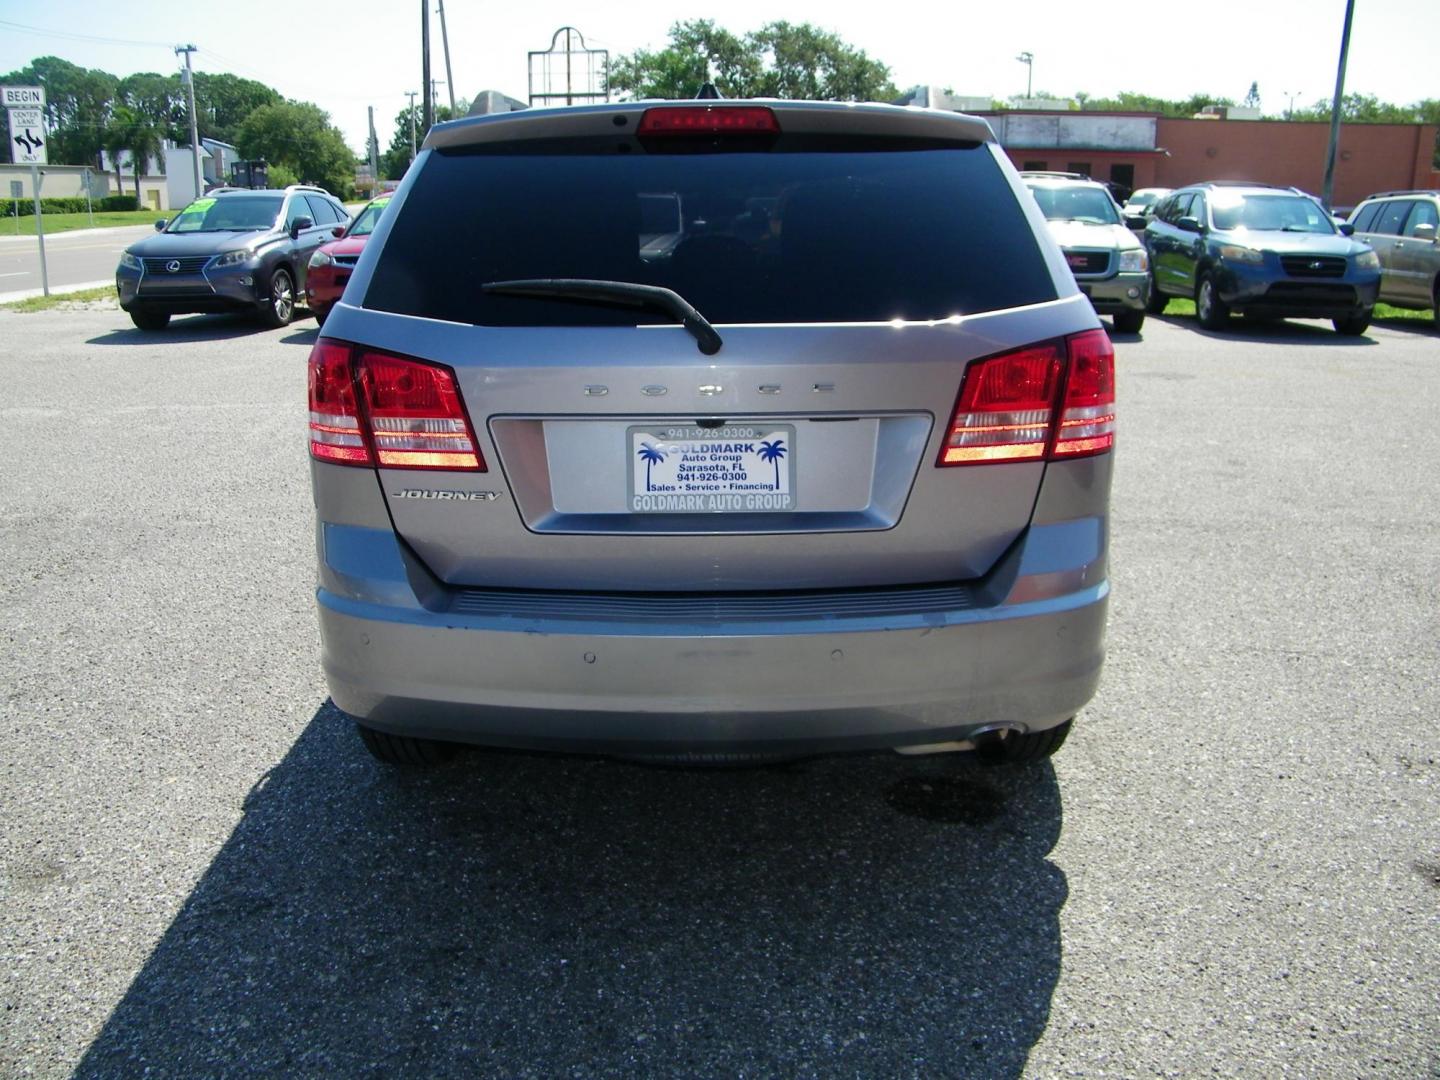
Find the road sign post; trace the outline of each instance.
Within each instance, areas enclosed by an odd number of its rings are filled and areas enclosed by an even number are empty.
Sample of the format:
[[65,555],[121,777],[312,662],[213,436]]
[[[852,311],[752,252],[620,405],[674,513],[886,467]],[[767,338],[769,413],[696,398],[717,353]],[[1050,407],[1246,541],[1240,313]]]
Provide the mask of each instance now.
[[82,175],[87,204],[87,214],[90,226],[94,228],[92,197],[92,171],[88,166],[84,168]]
[[0,103],[8,109],[11,159],[14,164],[30,164],[43,294],[49,296],[47,263],[44,242],[41,196],[41,179],[39,167],[48,163],[48,137],[44,117],[45,94],[43,87],[0,86]]
[[23,196],[23,182],[18,180],[12,180],[10,183],[10,197],[14,204],[14,215],[16,223],[16,235],[20,234],[19,219],[20,212],[19,204]]

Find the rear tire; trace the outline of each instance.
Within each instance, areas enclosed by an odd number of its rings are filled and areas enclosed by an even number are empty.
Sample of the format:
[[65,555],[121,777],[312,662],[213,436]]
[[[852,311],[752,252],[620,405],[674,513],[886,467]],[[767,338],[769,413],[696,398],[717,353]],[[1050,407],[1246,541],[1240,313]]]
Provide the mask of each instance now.
[[1195,300],[1197,321],[1205,330],[1218,331],[1225,329],[1230,318],[1230,309],[1220,298],[1212,277],[1208,273],[1201,276],[1197,287]]
[[456,744],[433,740],[392,734],[375,730],[357,722],[356,729],[365,746],[375,759],[386,764],[407,767],[429,767],[441,764],[453,758],[459,749]]
[[311,311],[315,319],[318,328],[322,328],[328,313],[328,309],[318,309],[312,308]]
[[1115,313],[1112,317],[1114,328],[1118,333],[1134,334],[1140,331],[1145,320],[1145,312],[1137,309],[1127,309],[1123,311]]
[[130,310],[129,315],[133,324],[139,329],[147,331],[158,331],[166,328],[171,318],[170,314],[137,310]]
[[1360,336],[1367,330],[1371,322],[1371,314],[1367,314],[1341,319],[1333,319],[1332,323],[1337,334],[1345,336]]
[[980,761],[987,765],[1016,765],[1036,762],[1048,758],[1058,751],[1065,742],[1073,724],[1072,718],[1052,728],[1032,733],[996,732],[982,739],[977,746],[976,752]]

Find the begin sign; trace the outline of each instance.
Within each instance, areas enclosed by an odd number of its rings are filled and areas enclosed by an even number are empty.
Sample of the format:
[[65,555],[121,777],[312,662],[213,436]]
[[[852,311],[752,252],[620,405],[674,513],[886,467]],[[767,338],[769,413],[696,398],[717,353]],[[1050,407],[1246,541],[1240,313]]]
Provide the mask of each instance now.
[[31,108],[45,106],[45,92],[42,86],[5,86],[0,88],[0,106],[7,108]]

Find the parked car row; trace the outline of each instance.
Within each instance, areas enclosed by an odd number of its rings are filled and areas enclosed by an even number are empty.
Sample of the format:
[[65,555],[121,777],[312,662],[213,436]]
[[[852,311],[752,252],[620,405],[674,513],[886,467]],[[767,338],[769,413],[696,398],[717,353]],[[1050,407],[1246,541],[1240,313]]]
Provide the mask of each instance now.
[[[156,222],[156,235],[130,246],[122,255],[115,276],[120,305],[139,329],[162,330],[173,315],[209,312],[252,313],[264,326],[279,327],[290,323],[301,305],[308,303],[321,321],[344,287],[341,266],[325,254],[328,241],[348,242],[345,237],[367,235],[385,199],[377,199],[352,221],[340,200],[318,187],[295,185],[281,190],[215,189],[184,207],[173,219]],[[338,257],[353,263],[351,247]]]
[[[1082,289],[1091,296],[1098,313],[1112,313],[1117,331],[1132,331],[1140,327],[1130,309],[1116,303],[1134,298],[1135,290],[1124,283],[1121,260],[1143,261],[1146,281],[1139,287],[1143,307],[1151,313],[1163,312],[1173,297],[1194,300],[1198,322],[1210,331],[1224,329],[1233,313],[1259,320],[1293,317],[1329,318],[1339,334],[1359,335],[1369,326],[1376,302],[1433,312],[1440,329],[1440,191],[1390,191],[1368,197],[1344,221],[1326,211],[1314,197],[1298,189],[1231,181],[1200,182],[1177,189],[1138,189],[1118,212],[1136,239],[1140,254],[1125,254],[1125,240],[1114,238],[1109,263],[1098,251],[1099,234],[1077,235],[1068,205],[1104,190],[1089,178],[1071,174],[1022,173],[1048,220]],[[1086,217],[1096,223],[1110,216],[1096,210]]]

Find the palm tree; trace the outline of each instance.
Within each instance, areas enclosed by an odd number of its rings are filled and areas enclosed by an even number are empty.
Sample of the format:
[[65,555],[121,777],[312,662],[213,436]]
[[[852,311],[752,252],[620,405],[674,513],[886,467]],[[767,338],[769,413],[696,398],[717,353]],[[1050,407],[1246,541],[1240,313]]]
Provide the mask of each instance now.
[[646,442],[636,454],[646,463],[646,491],[651,490],[651,468],[653,464],[663,462],[666,455]]
[[117,185],[123,195],[123,182],[121,178],[120,154],[128,152],[131,156],[135,179],[135,191],[137,202],[141,199],[140,180],[142,170],[149,159],[160,154],[162,147],[161,133],[146,117],[126,105],[120,105],[115,108],[110,121],[103,134],[102,145],[114,164],[117,175]]
[[778,438],[771,442],[761,441],[759,455],[763,461],[774,464],[775,474],[775,492],[780,492],[779,465],[779,460],[786,455],[786,450],[783,444],[783,439]]

